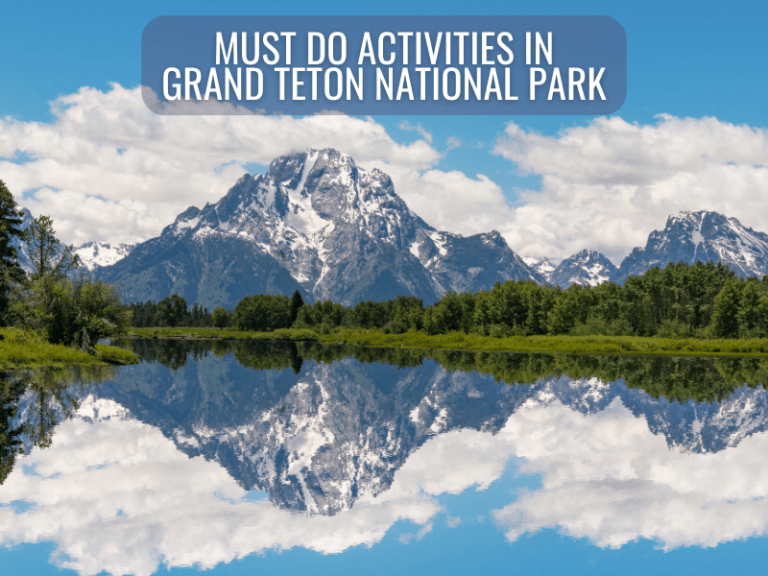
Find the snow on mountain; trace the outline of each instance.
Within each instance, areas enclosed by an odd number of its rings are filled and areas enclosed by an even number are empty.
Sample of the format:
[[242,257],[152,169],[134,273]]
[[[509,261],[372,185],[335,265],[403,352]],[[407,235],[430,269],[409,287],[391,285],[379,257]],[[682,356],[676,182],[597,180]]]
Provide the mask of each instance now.
[[645,248],[635,248],[632,252],[622,263],[617,274],[617,280],[622,282],[630,275],[639,275],[654,266],[664,266],[670,262],[684,262],[692,265],[698,260],[705,261],[723,262],[740,276],[762,276],[768,273],[768,235],[745,227],[735,218],[729,218],[715,212],[702,211],[694,212],[684,211],[668,218],[664,230],[651,232]]
[[530,256],[521,257],[525,263],[538,274],[548,283],[550,282],[550,276],[557,266],[548,259],[546,258],[538,258]]
[[[541,280],[508,246],[497,232],[467,237],[435,230],[409,209],[395,191],[391,178],[376,168],[370,171],[358,167],[350,157],[335,150],[310,150],[274,159],[265,175],[244,175],[222,199],[201,209],[189,207],[160,236],[139,246],[134,252],[114,266],[101,270],[105,279],[122,283],[127,299],[159,299],[173,291],[209,307],[218,305],[233,306],[241,297],[258,292],[289,294],[298,288],[308,301],[329,299],[349,305],[364,300],[384,300],[401,295],[414,295],[431,304],[449,289],[457,291],[490,289],[497,280],[518,279]],[[242,286],[247,276],[257,276],[250,286]]]
[[595,251],[586,249],[564,260],[549,274],[549,283],[566,288],[574,284],[589,286],[594,286],[612,279],[617,270],[614,264],[602,254]]
[[82,245],[75,250],[75,254],[79,256],[82,267],[91,272],[98,267],[110,266],[128,255],[136,245],[134,244],[111,244],[103,242],[89,242]]

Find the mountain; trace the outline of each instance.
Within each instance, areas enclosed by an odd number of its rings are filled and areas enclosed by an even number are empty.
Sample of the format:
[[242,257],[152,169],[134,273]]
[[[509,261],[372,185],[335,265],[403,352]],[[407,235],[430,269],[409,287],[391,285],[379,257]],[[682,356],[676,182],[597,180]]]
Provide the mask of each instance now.
[[557,266],[548,259],[546,258],[539,258],[528,256],[524,256],[523,261],[533,270],[542,277],[545,282],[549,283],[550,276]]
[[616,282],[623,283],[629,275],[638,276],[654,266],[664,267],[668,262],[681,262],[692,264],[698,260],[705,261],[723,262],[742,277],[755,276],[761,277],[768,273],[768,235],[745,227],[735,218],[729,218],[716,212],[701,211],[695,212],[684,211],[668,217],[664,231],[652,231],[644,248],[635,248],[621,264],[615,278]]
[[97,268],[112,265],[126,256],[131,252],[136,245],[134,244],[111,244],[103,242],[89,242],[82,245],[75,250],[75,254],[79,256],[82,267],[92,272]]
[[594,286],[612,279],[617,271],[615,265],[602,254],[598,252],[586,249],[564,260],[549,274],[548,279],[549,283],[566,288],[574,284]]
[[385,300],[401,295],[414,295],[431,304],[448,290],[460,291],[490,289],[497,280],[519,279],[542,280],[541,276],[529,268],[496,231],[468,237],[437,231],[412,212],[395,192],[391,178],[376,168],[370,171],[359,168],[349,156],[331,149],[307,151],[275,158],[265,175],[245,175],[217,202],[201,209],[190,207],[157,237],[141,244],[120,261],[97,271],[100,278],[123,285],[126,301],[160,299],[173,292],[206,306],[234,306],[242,297],[258,293],[289,294],[298,289],[306,301],[330,299],[350,306],[362,300]]
[[433,231],[426,234],[432,242],[417,241],[411,249],[439,284],[456,292],[473,292],[483,289],[490,289],[498,281],[504,282],[510,280],[531,280],[542,283],[546,280],[542,275],[529,267],[521,257],[511,250],[499,232],[494,230],[489,233],[465,237],[455,234]]

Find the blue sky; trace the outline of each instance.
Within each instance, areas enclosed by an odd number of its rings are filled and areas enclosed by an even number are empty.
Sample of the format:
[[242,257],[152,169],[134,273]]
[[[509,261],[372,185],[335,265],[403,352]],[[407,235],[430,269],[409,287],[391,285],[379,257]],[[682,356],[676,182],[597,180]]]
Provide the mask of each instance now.
[[[140,83],[140,40],[143,27],[156,16],[174,14],[406,14],[610,15],[624,26],[628,41],[628,86],[626,102],[613,116],[635,126],[659,126],[658,114],[691,119],[716,118],[719,124],[689,138],[722,140],[734,124],[762,138],[768,119],[764,101],[768,48],[762,39],[767,13],[757,2],[702,2],[493,2],[473,3],[445,2],[366,4],[355,2],[212,3],[188,2],[76,3],[13,4],[3,10],[7,26],[0,40],[0,66],[4,88],[0,93],[0,117],[6,118],[6,145],[0,148],[0,173],[34,212],[48,211],[61,222],[61,233],[66,241],[100,240],[135,241],[155,235],[181,205],[180,192],[167,193],[178,200],[155,208],[158,215],[152,224],[139,225],[140,215],[114,217],[136,224],[114,233],[114,239],[87,218],[71,214],[53,193],[71,193],[70,204],[82,204],[82,196],[108,201],[99,210],[108,212],[110,203],[130,201],[127,191],[111,197],[102,191],[77,188],[70,180],[18,174],[2,163],[2,158],[18,164],[47,155],[33,145],[14,149],[14,132],[7,129],[11,118],[16,128],[56,124],[49,103],[89,87],[108,93],[112,82],[130,90]],[[642,219],[621,204],[604,213],[594,206],[610,205],[617,186],[633,184],[612,181],[608,202],[591,200],[590,208],[573,215],[582,225],[540,243],[525,241],[547,224],[546,207],[533,215],[513,211],[532,202],[529,193],[549,192],[535,197],[545,206],[559,207],[561,213],[550,218],[556,228],[565,229],[564,219],[576,210],[561,203],[564,188],[557,192],[544,182],[550,172],[539,164],[494,150],[495,143],[511,120],[527,134],[537,133],[550,139],[541,145],[545,155],[556,156],[565,130],[591,126],[596,118],[587,116],[378,116],[373,118],[397,145],[407,145],[423,138],[418,132],[400,129],[404,120],[429,132],[436,157],[415,169],[423,175],[427,170],[459,171],[475,182],[480,173],[497,187],[487,194],[501,194],[511,212],[496,220],[479,214],[468,226],[451,214],[435,217],[434,226],[475,234],[490,226],[500,229],[515,250],[558,258],[584,247],[599,248],[616,260],[663,223],[668,212],[681,209],[716,209],[737,217],[756,228],[768,229],[768,218],[746,207],[758,203],[757,185],[729,204],[719,200],[714,190],[677,201],[658,201],[657,188],[666,186],[666,197],[681,195],[671,191],[669,178],[635,194],[632,205],[648,216]],[[762,144],[742,157],[717,156],[714,161],[727,165],[761,166]],[[406,200],[418,211],[430,210],[425,201],[408,194],[417,180],[397,176],[397,167],[391,168]],[[520,220],[515,229],[534,220],[537,226],[517,235],[503,223]],[[214,191],[190,195],[190,204],[216,200]],[[585,176],[581,184],[600,185],[600,175]],[[694,171],[694,180],[712,181],[714,177]],[[348,152],[365,163],[365,154],[354,147]],[[597,225],[605,231],[602,236],[587,233]],[[681,142],[680,137],[668,133],[666,143]],[[69,172],[82,170],[76,162],[69,160]],[[448,138],[458,139],[463,145],[451,149]],[[257,170],[268,158],[252,158]],[[745,177],[762,183],[762,172]],[[646,157],[642,162],[651,173],[655,170]],[[701,151],[697,158],[709,158],[711,152]],[[683,173],[690,175],[692,167],[684,166]],[[594,160],[575,158],[576,164]],[[254,167],[244,157],[239,163]],[[618,223],[610,233],[610,220]],[[500,212],[486,206],[479,210]],[[722,186],[731,187],[727,177]],[[106,146],[106,141],[91,144]]]

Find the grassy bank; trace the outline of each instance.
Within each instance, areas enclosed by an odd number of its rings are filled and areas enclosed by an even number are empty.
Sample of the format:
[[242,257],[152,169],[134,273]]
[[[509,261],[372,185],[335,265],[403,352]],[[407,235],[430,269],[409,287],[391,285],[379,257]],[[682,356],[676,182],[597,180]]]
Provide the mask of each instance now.
[[133,328],[128,330],[127,337],[132,337],[164,339],[216,339],[239,340],[303,341],[318,341],[320,337],[316,332],[306,329],[281,329],[269,332],[242,331],[231,329],[184,327],[180,328],[173,328],[164,327],[160,328]]
[[409,332],[402,334],[385,334],[378,331],[354,330],[336,330],[330,334],[320,335],[310,330],[287,329],[270,332],[250,332],[210,328],[144,328],[130,330],[128,335],[147,338],[201,338],[249,340],[315,341],[319,343],[384,348],[400,348],[430,350],[455,350],[522,353],[559,353],[582,354],[671,356],[768,357],[768,339],[722,339],[716,340],[651,338],[627,336],[540,336],[496,338],[472,334],[456,333],[431,336],[421,332]]
[[43,367],[54,367],[74,365],[109,365],[138,363],[137,357],[130,351],[110,346],[96,344],[97,355],[91,355],[66,346],[50,344],[44,340],[36,333],[15,328],[0,328],[0,369],[19,369]]

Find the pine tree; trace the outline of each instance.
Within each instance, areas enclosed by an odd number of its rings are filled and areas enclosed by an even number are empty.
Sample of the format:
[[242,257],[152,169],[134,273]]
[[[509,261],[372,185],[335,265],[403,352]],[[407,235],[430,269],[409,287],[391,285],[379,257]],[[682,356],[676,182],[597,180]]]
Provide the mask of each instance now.
[[301,295],[298,289],[292,294],[291,304],[290,317],[291,325],[296,321],[299,311],[302,307],[304,303]]
[[13,284],[23,280],[24,274],[19,264],[17,250],[14,244],[14,240],[21,241],[25,235],[20,227],[22,220],[22,213],[18,210],[13,197],[2,180],[0,180],[0,325],[4,324],[5,317],[9,307],[9,293]]

